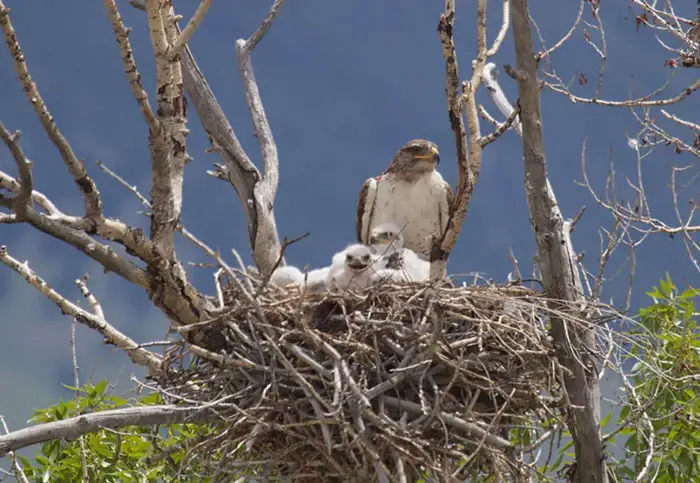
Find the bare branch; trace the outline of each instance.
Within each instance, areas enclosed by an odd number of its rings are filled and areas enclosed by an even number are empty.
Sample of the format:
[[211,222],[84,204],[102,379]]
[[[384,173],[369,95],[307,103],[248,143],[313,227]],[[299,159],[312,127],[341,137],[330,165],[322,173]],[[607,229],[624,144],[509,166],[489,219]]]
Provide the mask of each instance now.
[[94,182],[88,175],[83,161],[79,160],[66,139],[58,128],[54,120],[42,98],[28,70],[24,55],[9,17],[10,9],[5,7],[4,3],[0,0],[0,26],[4,32],[9,51],[11,55],[16,72],[25,92],[27,98],[34,108],[45,131],[60,153],[72,177],[82,193],[88,218],[99,219],[102,215],[102,207],[99,193]]
[[[69,301],[57,292],[45,281],[31,270],[26,262],[21,263],[9,255],[5,246],[0,246],[0,262],[4,264],[23,277],[26,281],[59,307],[66,314],[75,318],[83,324],[97,331],[105,337],[109,343],[113,344],[123,350],[134,363],[148,368],[150,374],[155,376],[161,372],[161,361],[158,356],[142,348],[135,342],[109,324],[101,313],[101,308],[93,315]],[[100,307],[82,281],[76,281],[84,295],[92,306]]]
[[152,110],[148,99],[148,95],[142,84],[140,75],[137,69],[128,35],[130,34],[131,30],[125,27],[114,0],[105,0],[105,4],[117,41],[119,45],[124,68],[128,78],[131,89],[148,124],[152,131],[157,131],[160,127],[159,122]]
[[513,109],[509,117],[502,123],[498,124],[497,128],[493,132],[486,136],[480,138],[479,141],[481,148],[483,148],[494,141],[504,133],[515,122],[518,117],[519,113],[519,104],[516,109]]
[[[250,57],[253,50],[271,26],[285,0],[276,0],[268,13],[261,26],[248,40],[240,39],[236,41],[236,50],[239,69],[248,106],[254,127],[254,131],[261,147],[264,168],[262,177],[253,190],[255,195],[264,203],[261,207],[270,211],[275,199],[279,180],[279,163],[277,149],[264,109],[255,77]],[[256,238],[253,250],[256,253],[264,251],[277,256],[281,253],[281,248],[269,234],[273,232],[277,233],[274,217],[266,216],[260,220],[263,224],[257,228],[261,231]],[[259,267],[263,274],[273,271],[275,267]]]
[[221,156],[225,164],[217,167],[216,173],[210,171],[212,175],[229,181],[236,191],[246,214],[250,244],[256,264],[263,274],[271,271],[279,255],[281,247],[274,216],[273,204],[261,196],[266,192],[255,189],[261,178],[260,173],[243,149],[214,95],[197,65],[189,47],[185,46],[181,59],[185,89],[212,144],[212,150]]
[[502,0],[502,25],[500,30],[491,48],[487,52],[487,57],[494,56],[498,51],[504,39],[507,34],[510,24],[510,0]]
[[175,60],[177,55],[178,55],[184,46],[188,42],[208,11],[212,3],[212,0],[201,0],[199,5],[193,16],[188,23],[183,31],[179,35],[174,43],[170,46],[169,57],[170,60]]
[[455,0],[445,0],[445,10],[438,25],[438,31],[441,39],[446,68],[446,87],[447,105],[450,123],[455,139],[457,153],[458,173],[458,184],[453,203],[450,209],[450,219],[441,240],[435,240],[431,255],[431,279],[442,278],[446,272],[446,262],[450,252],[455,243],[467,210],[468,202],[474,187],[471,181],[466,132],[463,116],[463,105],[459,90],[459,74],[456,53],[453,36],[453,30],[455,14]]
[[180,407],[172,405],[162,405],[160,406],[143,406],[104,411],[86,414],[58,421],[41,424],[15,431],[0,437],[0,457],[17,450],[35,444],[53,440],[73,440],[82,435],[98,431],[102,429],[116,429],[131,426],[146,426],[168,424],[209,422],[218,420],[218,416],[211,410],[195,407]]
[[[496,65],[493,63],[489,63],[484,67],[483,76],[483,82],[486,87],[490,97],[499,110],[507,119],[511,117],[515,111],[515,110],[506,97],[497,80],[497,76]],[[520,120],[516,115],[516,120],[512,121],[513,128],[518,134],[522,136],[522,128]]]
[[269,30],[271,27],[281,8],[284,4],[286,0],[275,0],[258,30],[252,35],[249,38],[245,43],[246,54],[250,55],[260,41]]
[[567,89],[563,87],[556,86],[548,82],[544,84],[550,89],[555,92],[566,95],[569,100],[573,103],[580,102],[578,103],[593,104],[609,107],[636,107],[659,106],[664,106],[674,104],[679,102],[700,88],[700,78],[688,87],[683,89],[679,94],[674,97],[670,98],[654,100],[647,99],[648,96],[640,98],[623,101],[615,101],[603,100],[595,98],[586,98],[575,95]]
[[22,217],[31,201],[33,190],[33,181],[31,171],[31,162],[25,157],[24,153],[19,144],[19,138],[21,134],[18,130],[13,134],[9,133],[2,122],[0,120],[0,136],[8,147],[12,154],[18,168],[20,175],[20,181],[21,183],[17,192],[17,196],[13,203],[15,211]]
[[[77,320],[74,318],[71,325],[71,343],[70,341],[71,350],[74,381],[76,409],[77,414],[81,414],[80,380],[79,375],[80,371],[77,360],[76,337]],[[89,483],[89,478],[86,451],[83,435],[79,436],[80,457],[83,474],[83,483]]]
[[[7,453],[12,464],[17,480],[21,483],[30,483],[24,472],[21,464],[12,450]],[[10,433],[5,420],[4,416],[0,415],[0,423],[1,423],[5,433],[8,434]]]

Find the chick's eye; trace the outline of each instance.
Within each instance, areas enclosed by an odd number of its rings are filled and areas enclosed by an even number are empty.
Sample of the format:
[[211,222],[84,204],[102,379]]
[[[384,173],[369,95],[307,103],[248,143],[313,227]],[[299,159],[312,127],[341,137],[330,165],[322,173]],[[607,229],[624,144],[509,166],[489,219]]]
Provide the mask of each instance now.
[[363,258],[364,261],[369,261],[370,259],[370,255],[364,255]]

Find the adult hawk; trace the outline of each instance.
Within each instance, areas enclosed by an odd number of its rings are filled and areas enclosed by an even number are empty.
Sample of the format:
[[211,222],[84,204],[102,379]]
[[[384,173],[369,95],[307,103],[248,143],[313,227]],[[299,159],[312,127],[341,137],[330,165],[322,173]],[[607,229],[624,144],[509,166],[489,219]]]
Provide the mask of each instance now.
[[423,260],[430,260],[433,236],[439,240],[446,229],[453,196],[449,185],[436,169],[440,159],[437,146],[430,141],[418,139],[407,142],[397,153],[389,166],[382,175],[369,179],[363,184],[359,198],[356,223],[358,241],[368,245],[372,230],[379,225],[392,222],[401,229],[405,247],[415,251]]

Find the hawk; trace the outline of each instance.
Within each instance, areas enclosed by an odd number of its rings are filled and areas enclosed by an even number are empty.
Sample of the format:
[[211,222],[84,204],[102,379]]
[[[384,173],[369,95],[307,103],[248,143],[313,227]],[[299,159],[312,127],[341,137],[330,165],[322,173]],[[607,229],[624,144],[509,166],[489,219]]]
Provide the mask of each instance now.
[[361,243],[370,244],[370,236],[373,229],[379,225],[392,222],[401,229],[404,241],[404,247],[412,250],[424,260],[430,260],[433,237],[440,239],[445,231],[449,218],[453,195],[449,185],[436,169],[439,162],[439,151],[435,144],[426,140],[417,139],[408,142],[397,152],[388,168],[379,176],[366,180],[360,192],[356,221],[357,237]]

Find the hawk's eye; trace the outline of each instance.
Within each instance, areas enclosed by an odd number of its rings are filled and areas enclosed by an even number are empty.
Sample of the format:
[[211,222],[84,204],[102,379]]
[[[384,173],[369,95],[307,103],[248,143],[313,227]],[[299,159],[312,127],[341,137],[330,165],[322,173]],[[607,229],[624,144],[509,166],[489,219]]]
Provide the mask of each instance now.
[[353,258],[350,254],[347,254],[346,257],[346,261],[348,261],[348,262],[352,261],[352,257]]
[[370,255],[365,255],[361,258],[363,258],[363,261],[368,262],[370,259]]

